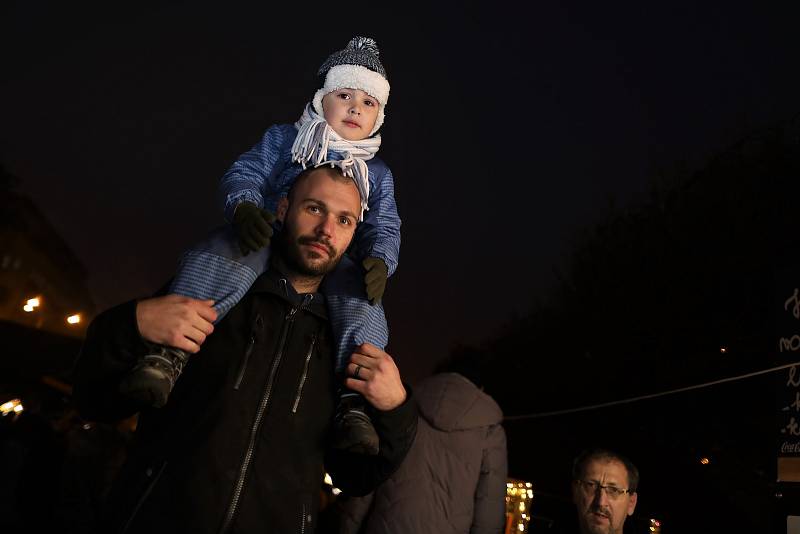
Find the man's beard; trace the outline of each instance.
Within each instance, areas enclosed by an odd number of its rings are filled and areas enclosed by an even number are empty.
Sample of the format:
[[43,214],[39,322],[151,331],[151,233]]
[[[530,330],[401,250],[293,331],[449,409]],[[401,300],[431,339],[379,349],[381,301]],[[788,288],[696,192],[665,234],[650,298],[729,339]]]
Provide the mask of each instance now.
[[[276,244],[280,255],[286,267],[298,275],[309,277],[320,278],[333,270],[339,263],[341,256],[328,241],[311,235],[304,235],[293,238],[292,228],[285,224],[282,230],[277,237]],[[310,262],[301,249],[302,245],[318,244],[326,249],[328,257],[325,261]]]
[[608,525],[600,525],[592,522],[590,515],[584,518],[588,532],[600,534],[614,534],[620,531],[614,528],[613,527],[613,515],[610,509],[600,507],[596,506],[592,506],[590,513],[598,512],[604,515],[608,518]]

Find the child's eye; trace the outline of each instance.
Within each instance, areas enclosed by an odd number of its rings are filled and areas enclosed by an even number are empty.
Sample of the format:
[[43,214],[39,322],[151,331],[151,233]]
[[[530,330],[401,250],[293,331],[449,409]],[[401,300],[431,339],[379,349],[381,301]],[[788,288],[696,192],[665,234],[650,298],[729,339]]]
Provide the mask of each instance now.
[[350,98],[350,95],[347,93],[339,93],[338,97],[339,96],[342,99],[346,100]]
[[377,104],[374,101],[370,100],[365,100],[365,105],[370,106],[374,106]]

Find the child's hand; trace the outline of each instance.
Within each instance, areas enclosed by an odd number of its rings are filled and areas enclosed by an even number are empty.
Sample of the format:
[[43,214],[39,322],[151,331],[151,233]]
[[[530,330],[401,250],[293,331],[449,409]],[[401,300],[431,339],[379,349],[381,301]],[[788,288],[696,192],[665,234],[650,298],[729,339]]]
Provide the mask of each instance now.
[[367,296],[372,304],[380,301],[384,293],[388,276],[388,268],[384,260],[374,257],[369,257],[362,261],[363,266],[366,270],[365,280]]
[[271,225],[275,220],[275,216],[271,213],[261,209],[249,202],[243,202],[236,207],[234,215],[234,226],[239,240],[239,244],[243,254],[247,254],[252,251],[256,251],[269,245],[273,233],[273,229]]

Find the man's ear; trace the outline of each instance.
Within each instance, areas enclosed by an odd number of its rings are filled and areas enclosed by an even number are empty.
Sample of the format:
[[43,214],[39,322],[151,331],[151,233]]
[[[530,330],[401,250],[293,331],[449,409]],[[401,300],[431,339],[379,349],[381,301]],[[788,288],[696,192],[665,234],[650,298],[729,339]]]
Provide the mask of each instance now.
[[286,214],[288,210],[288,197],[282,197],[279,201],[277,208],[276,217],[282,224],[285,219]]
[[638,493],[635,492],[630,495],[627,512],[628,517],[629,516],[633,514],[637,503]]
[[572,494],[572,498],[573,502],[576,506],[580,504],[579,492],[580,490],[576,481],[572,481],[571,486]]

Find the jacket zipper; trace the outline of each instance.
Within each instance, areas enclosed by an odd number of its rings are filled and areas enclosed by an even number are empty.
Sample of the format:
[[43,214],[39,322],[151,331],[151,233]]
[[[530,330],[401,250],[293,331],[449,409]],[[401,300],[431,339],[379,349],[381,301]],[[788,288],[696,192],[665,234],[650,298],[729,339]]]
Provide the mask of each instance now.
[[256,341],[256,330],[261,328],[263,321],[261,315],[257,314],[247,347],[234,386],[234,390],[238,390],[240,387],[252,352]]
[[239,501],[244,485],[246,475],[253,457],[257,436],[265,413],[268,406],[275,377],[282,357],[289,331],[297,311],[306,307],[311,300],[311,295],[305,295],[302,304],[298,307],[292,307],[285,317],[278,347],[270,372],[263,396],[259,405],[255,418],[251,427],[250,438],[234,489],[234,493],[232,497],[223,523],[219,531],[221,534],[226,532],[230,527],[238,506]]
[[[162,474],[168,462],[164,461],[155,475],[137,502],[129,518],[120,532],[120,534],[124,534],[129,528],[134,519],[138,513],[139,510],[149,496]],[[152,476],[152,468],[147,468],[146,473],[149,471],[149,475]]]
[[293,414],[297,412],[298,406],[301,399],[303,388],[307,378],[310,362],[315,345],[316,339],[316,334],[312,338],[310,347],[306,356],[305,361],[303,372],[301,376],[301,380],[299,384],[296,397],[293,405],[292,412]]
[[301,525],[300,530],[300,534],[304,534],[305,532],[306,518],[306,505],[303,501],[302,508]]

